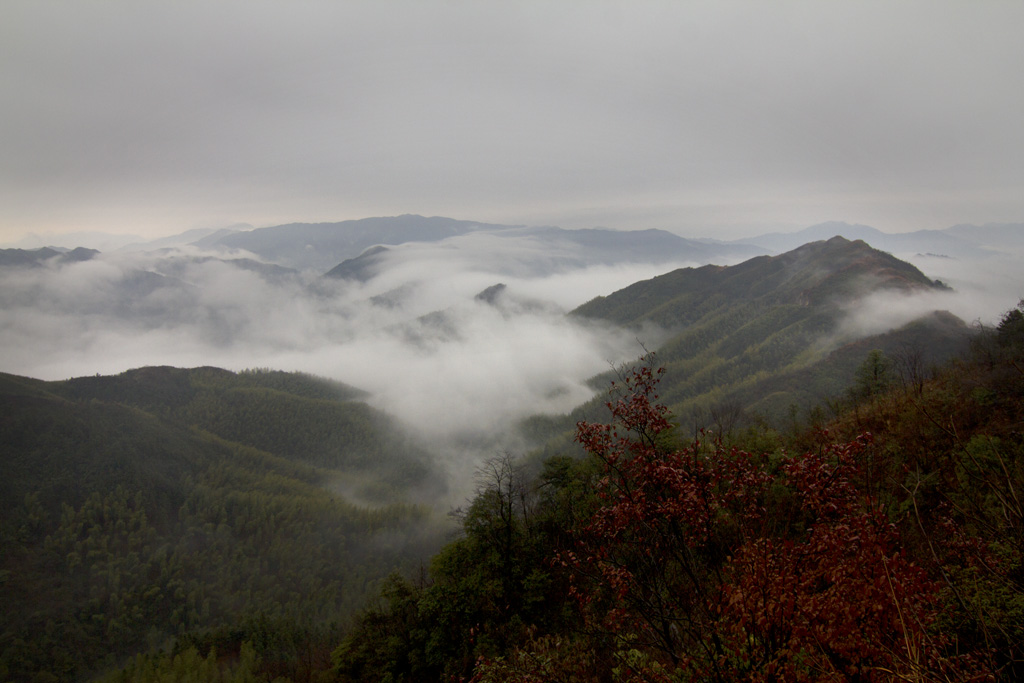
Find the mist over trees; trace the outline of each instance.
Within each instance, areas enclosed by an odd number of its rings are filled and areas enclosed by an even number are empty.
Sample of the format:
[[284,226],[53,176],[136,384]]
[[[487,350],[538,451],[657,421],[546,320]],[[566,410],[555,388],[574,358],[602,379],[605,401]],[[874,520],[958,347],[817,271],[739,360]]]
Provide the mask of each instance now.
[[1019,425],[1024,374],[1010,331],[1019,317],[1012,311],[967,354],[940,369],[920,387],[872,384],[886,360],[877,352],[867,354],[859,383],[850,390],[858,402],[821,428],[802,428],[784,433],[751,432],[729,445],[711,432],[689,438],[659,399],[659,384],[667,375],[654,358],[625,372],[607,396],[608,422],[579,422],[575,436],[587,458],[548,458],[529,484],[510,487],[509,467],[483,469],[487,482],[463,523],[464,537],[435,557],[429,580],[394,580],[336,650],[334,675],[343,681],[373,679],[506,681],[849,680],[1018,680],[1024,667],[1021,569],[1024,555],[1015,493],[1021,482]]
[[[677,240],[667,233],[496,226],[439,219],[404,218],[306,227],[303,247],[279,242],[286,230],[253,231],[253,251],[232,251],[247,233],[205,234],[202,244],[151,252],[5,251],[0,271],[0,342],[9,374],[0,375],[2,606],[0,673],[15,680],[156,680],[218,677],[223,680],[761,680],[769,677],[842,679],[1013,677],[1019,665],[1019,548],[1016,519],[1021,306],[991,317],[992,302],[951,269],[941,276],[861,242],[835,237],[772,256]],[[344,240],[390,221],[396,230],[375,249]],[[334,265],[310,272],[298,259],[308,245]],[[1002,234],[962,228],[957,240]],[[730,265],[700,265],[714,254],[737,260]]]

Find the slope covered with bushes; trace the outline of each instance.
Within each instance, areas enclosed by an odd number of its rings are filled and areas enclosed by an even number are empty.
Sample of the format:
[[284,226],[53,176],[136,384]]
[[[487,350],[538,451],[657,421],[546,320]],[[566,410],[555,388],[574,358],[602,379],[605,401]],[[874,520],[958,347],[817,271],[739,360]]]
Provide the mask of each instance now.
[[334,676],[340,680],[606,681],[777,680],[887,681],[896,680],[1018,680],[1024,671],[1024,527],[1019,492],[1024,489],[1024,328],[1019,308],[1006,316],[997,330],[980,335],[972,352],[920,382],[869,382],[870,372],[890,373],[883,354],[867,354],[862,381],[852,386],[828,430],[750,432],[730,447],[710,435],[694,441],[680,434],[657,392],[661,373],[653,364],[625,373],[610,395],[608,423],[580,423],[576,434],[588,458],[551,458],[538,473],[507,459],[485,467],[479,493],[463,517],[464,536],[436,556],[428,576],[394,579],[336,650]]

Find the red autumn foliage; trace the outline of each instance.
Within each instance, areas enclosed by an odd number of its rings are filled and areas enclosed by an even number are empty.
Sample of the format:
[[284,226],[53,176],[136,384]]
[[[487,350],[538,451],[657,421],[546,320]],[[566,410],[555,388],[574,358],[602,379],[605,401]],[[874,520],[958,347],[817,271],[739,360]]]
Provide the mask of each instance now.
[[574,591],[595,644],[602,643],[623,662],[618,675],[627,680],[671,680],[677,673],[688,680],[810,681],[983,680],[989,676],[979,659],[960,655],[935,627],[943,607],[938,583],[904,551],[897,525],[879,504],[856,488],[860,474],[857,456],[870,441],[870,434],[814,453],[768,457],[699,442],[680,448],[671,446],[672,425],[655,392],[660,373],[647,366],[626,377],[618,398],[610,402],[612,424],[579,423],[576,439],[606,466],[599,488],[602,506],[576,535],[576,549],[560,557],[574,577]]

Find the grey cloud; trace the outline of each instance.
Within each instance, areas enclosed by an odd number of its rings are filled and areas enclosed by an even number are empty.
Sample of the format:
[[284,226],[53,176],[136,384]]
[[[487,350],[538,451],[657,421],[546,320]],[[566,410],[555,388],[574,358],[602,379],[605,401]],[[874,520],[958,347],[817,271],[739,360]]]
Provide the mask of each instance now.
[[509,222],[559,222],[567,226],[661,227],[691,230],[747,222],[807,224],[835,218],[869,222],[890,230],[942,226],[960,221],[1019,220],[1024,136],[1017,120],[1024,98],[1015,84],[1024,49],[1016,35],[1024,10],[1014,3],[900,2],[755,5],[737,2],[650,3],[242,2],[199,3],[59,2],[8,2],[0,35],[0,90],[4,97],[0,196],[8,210],[0,228],[13,240],[21,230],[102,228],[153,233],[239,219],[258,224],[414,212]]
[[913,263],[930,278],[940,280],[950,288],[945,291],[938,290],[911,294],[878,292],[847,305],[846,316],[837,332],[839,337],[848,339],[890,331],[934,310],[949,311],[967,323],[990,328],[998,323],[1002,316],[1024,298],[1024,277],[1019,266],[1020,259],[1024,252],[1004,240],[1001,254],[985,257],[961,258],[920,254],[897,254],[902,258]]

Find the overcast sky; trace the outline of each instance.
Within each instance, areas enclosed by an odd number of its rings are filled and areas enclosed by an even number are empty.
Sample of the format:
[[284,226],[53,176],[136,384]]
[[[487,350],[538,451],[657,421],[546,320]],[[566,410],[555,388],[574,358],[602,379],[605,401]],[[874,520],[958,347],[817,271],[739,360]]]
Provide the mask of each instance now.
[[0,13],[0,244],[25,234],[96,230],[153,236],[244,222],[258,226],[412,213],[505,223],[556,224],[565,227],[665,228],[687,235],[729,238],[835,220],[865,223],[886,231],[942,228],[961,222],[1024,221],[1024,3],[1014,1],[668,2],[302,1],[267,0],[175,2],[4,0]]

